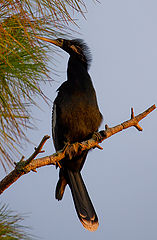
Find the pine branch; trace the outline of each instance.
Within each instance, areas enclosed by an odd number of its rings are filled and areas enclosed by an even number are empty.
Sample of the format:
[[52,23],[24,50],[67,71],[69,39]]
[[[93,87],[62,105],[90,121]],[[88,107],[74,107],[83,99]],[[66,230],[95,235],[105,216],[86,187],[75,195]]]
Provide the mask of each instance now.
[[105,130],[99,131],[101,132],[94,133],[91,139],[84,141],[80,143],[68,144],[61,150],[49,156],[44,157],[35,159],[35,158],[39,153],[43,152],[42,149],[43,146],[50,137],[46,135],[46,137],[45,135],[37,148],[36,147],[34,152],[28,159],[24,161],[24,157],[17,163],[16,164],[15,169],[3,179],[0,183],[0,194],[11,185],[19,178],[23,175],[31,171],[37,172],[36,171],[36,169],[44,166],[51,165],[56,165],[57,162],[60,167],[61,167],[59,163],[59,162],[67,156],[69,157],[69,161],[75,154],[80,154],[82,151],[91,149],[96,147],[100,149],[104,149],[98,145],[100,143],[106,139],[119,132],[130,127],[134,126],[137,130],[142,131],[142,127],[138,123],[156,108],[155,104],[150,107],[142,113],[137,115],[138,116],[134,116],[134,112],[132,107],[131,112],[131,119],[124,122],[114,127],[109,128],[108,125],[105,125]]

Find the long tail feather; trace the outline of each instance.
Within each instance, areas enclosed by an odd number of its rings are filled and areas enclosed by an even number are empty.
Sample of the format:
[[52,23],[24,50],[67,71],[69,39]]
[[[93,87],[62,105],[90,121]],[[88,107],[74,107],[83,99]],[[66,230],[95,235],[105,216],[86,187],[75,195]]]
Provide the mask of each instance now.
[[76,211],[81,222],[85,228],[91,231],[95,231],[98,227],[98,218],[95,211],[92,203],[88,194],[86,187],[84,183],[80,172],[74,172],[70,170],[66,170],[68,171],[69,184],[72,194],[76,210]]

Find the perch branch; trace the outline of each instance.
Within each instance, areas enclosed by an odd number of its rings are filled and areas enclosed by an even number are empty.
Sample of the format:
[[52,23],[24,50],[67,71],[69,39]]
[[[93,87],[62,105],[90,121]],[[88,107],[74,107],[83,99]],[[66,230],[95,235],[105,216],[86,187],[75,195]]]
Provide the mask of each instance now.
[[0,183],[0,194],[11,185],[19,178],[23,175],[31,171],[37,172],[36,171],[36,169],[47,165],[54,165],[67,156],[68,156],[70,160],[72,158],[71,153],[76,154],[80,154],[82,151],[97,147],[97,148],[102,149],[99,145],[102,141],[123,130],[130,127],[134,126],[137,130],[142,131],[142,127],[138,123],[156,108],[155,104],[142,113],[136,116],[134,116],[134,112],[132,107],[131,110],[131,116],[130,120],[128,120],[114,127],[109,128],[108,125],[105,125],[105,130],[103,130],[98,133],[94,133],[91,139],[84,141],[80,143],[68,144],[61,150],[57,152],[52,155],[40,158],[35,159],[35,158],[39,153],[43,152],[42,148],[45,143],[50,137],[45,135],[37,148],[36,147],[34,152],[28,159],[24,161],[24,156],[18,163],[14,164],[16,165],[14,170],[5,177]]

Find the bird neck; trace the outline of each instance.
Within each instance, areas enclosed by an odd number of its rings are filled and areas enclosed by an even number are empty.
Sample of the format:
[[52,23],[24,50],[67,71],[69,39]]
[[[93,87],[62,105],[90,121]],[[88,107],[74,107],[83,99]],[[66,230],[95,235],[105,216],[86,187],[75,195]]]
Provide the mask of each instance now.
[[82,61],[77,57],[73,56],[70,56],[68,63],[68,67],[67,72],[68,81],[76,82],[74,83],[77,85],[83,84],[84,85],[89,84],[90,81],[91,83],[91,80],[87,70],[87,63],[83,61]]

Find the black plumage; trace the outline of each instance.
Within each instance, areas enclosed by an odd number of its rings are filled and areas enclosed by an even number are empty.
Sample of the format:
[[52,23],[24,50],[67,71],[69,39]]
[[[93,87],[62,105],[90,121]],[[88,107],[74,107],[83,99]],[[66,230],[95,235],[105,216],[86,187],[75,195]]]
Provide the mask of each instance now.
[[[56,150],[60,150],[68,143],[80,142],[91,137],[93,133],[97,131],[102,120],[102,116],[99,110],[95,92],[91,79],[88,73],[88,69],[91,61],[91,57],[90,52],[86,44],[81,40],[76,39],[72,40],[68,40],[62,39],[52,40],[44,38],[39,38],[48,41],[60,47],[64,50],[69,53],[70,57],[68,62],[67,75],[67,80],[58,89],[58,94],[54,102],[53,109],[52,128],[52,132],[54,143]],[[68,184],[71,190],[77,214],[84,227],[91,231],[95,231],[98,226],[98,219],[80,172],[84,164],[88,151],[85,151],[73,157],[72,160],[66,159],[61,162],[62,168],[60,169],[59,178],[56,189],[56,199],[60,200],[62,199],[65,187]]]

